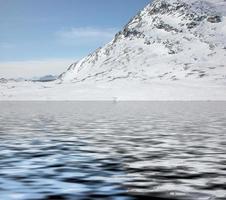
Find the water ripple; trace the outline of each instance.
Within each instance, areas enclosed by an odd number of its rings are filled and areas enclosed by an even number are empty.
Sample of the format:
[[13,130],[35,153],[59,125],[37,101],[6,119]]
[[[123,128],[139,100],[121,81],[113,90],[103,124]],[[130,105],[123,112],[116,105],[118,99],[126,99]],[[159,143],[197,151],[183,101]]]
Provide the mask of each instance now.
[[139,199],[168,200],[222,200],[226,198],[226,102],[145,102],[141,103],[135,102],[114,103],[72,102],[0,102],[0,199],[9,200],[22,200],[101,199],[128,200]]

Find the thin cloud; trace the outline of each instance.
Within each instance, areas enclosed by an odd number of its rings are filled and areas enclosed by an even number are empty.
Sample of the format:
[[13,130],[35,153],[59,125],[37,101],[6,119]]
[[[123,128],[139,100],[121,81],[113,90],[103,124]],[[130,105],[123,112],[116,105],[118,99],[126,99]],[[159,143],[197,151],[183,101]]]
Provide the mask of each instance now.
[[69,30],[59,32],[61,37],[72,39],[75,39],[81,37],[86,38],[90,38],[95,37],[93,38],[99,37],[110,38],[115,34],[116,30],[116,29],[113,28],[101,29],[94,28],[88,27],[84,28],[73,28]]
[[82,27],[78,28],[72,28],[67,30],[59,31],[56,34],[58,39],[65,44],[83,45],[90,44],[98,44],[98,42],[101,46],[103,43],[111,40],[117,32],[119,30],[116,28],[99,28],[85,27]]

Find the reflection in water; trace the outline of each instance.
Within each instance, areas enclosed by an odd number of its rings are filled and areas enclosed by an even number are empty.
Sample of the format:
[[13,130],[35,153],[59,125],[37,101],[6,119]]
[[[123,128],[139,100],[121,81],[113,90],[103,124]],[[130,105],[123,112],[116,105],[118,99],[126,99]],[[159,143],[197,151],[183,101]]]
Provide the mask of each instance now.
[[0,102],[0,199],[7,200],[19,199],[36,200],[46,199],[50,200],[73,199],[115,199],[119,200],[142,199],[150,199],[157,200],[168,199],[191,200],[222,200],[226,198],[226,103],[220,102],[216,103],[212,102],[207,103],[199,102],[139,102],[108,103],[82,102],[13,102]]

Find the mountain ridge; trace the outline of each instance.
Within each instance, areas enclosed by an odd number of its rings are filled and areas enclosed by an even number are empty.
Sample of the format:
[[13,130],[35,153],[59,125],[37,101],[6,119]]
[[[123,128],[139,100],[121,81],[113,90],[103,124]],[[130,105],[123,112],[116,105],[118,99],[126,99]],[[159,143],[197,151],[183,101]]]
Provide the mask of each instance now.
[[[206,55],[202,55],[195,51],[185,56],[183,61],[177,57],[167,61],[171,63],[173,59],[177,59],[177,62],[183,63],[185,71],[190,67],[187,65],[196,63],[189,58],[196,60],[205,60],[212,56],[215,58],[215,54],[220,55],[224,58],[223,62],[218,62],[218,68],[225,67],[224,63],[226,54],[226,31],[224,30],[223,34],[214,35],[219,29],[218,23],[225,22],[225,12],[222,12],[222,5],[225,6],[226,2],[221,0],[215,2],[208,0],[200,1],[190,0],[185,2],[184,0],[172,0],[168,1],[162,0],[156,0],[149,4],[140,12],[117,34],[113,40],[102,48],[97,49],[96,51],[78,62],[71,65],[67,72],[60,76],[61,82],[82,82],[93,78],[100,81],[102,76],[107,81],[111,81],[122,78],[135,77],[141,73],[136,70],[132,69],[131,65],[139,65],[142,70],[147,70],[146,67],[153,64],[158,58],[151,59],[147,59],[148,55],[153,57],[160,56],[168,57],[168,55],[173,55],[183,53],[188,53],[197,46],[191,45],[186,50],[185,46],[189,43],[199,42],[201,48],[205,49]],[[143,60],[148,60],[147,63],[131,63],[132,58],[128,53],[128,50],[131,55],[131,48],[135,49],[137,55],[132,55],[137,57],[141,54],[147,54]],[[202,69],[195,69],[195,67],[188,73],[186,73],[184,78],[195,74],[202,78],[209,75],[205,74]],[[167,73],[174,74],[170,77],[174,80],[179,79],[178,74],[171,72],[174,70],[169,70],[162,74],[159,74],[158,78]],[[117,67],[112,67],[116,63],[124,69],[127,73],[118,73]],[[145,79],[151,73],[147,73],[141,78]],[[210,69],[214,68],[211,63],[208,63]],[[125,70],[124,63],[126,63],[129,69]],[[151,45],[152,49],[144,48],[148,45]],[[202,33],[208,31],[208,37]],[[215,4],[222,4],[220,8]],[[113,72],[121,76],[112,75]],[[204,48],[210,48],[209,52]],[[161,64],[166,66],[166,62]],[[160,51],[156,53],[157,48]],[[144,44],[139,44],[140,41]],[[115,56],[113,53],[116,51]],[[109,61],[111,61],[109,67]],[[119,45],[124,42],[124,44]],[[135,46],[137,41],[137,46]],[[216,47],[218,52],[216,52]]]

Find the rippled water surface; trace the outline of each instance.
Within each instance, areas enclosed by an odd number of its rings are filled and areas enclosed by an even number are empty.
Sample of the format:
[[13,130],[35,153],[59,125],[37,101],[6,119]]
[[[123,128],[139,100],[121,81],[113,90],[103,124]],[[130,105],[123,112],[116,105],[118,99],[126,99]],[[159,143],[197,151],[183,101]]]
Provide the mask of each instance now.
[[117,103],[93,102],[3,102],[0,105],[0,200],[37,200],[46,199],[51,200],[74,199],[110,199],[114,200],[149,199],[157,200],[164,199],[195,200],[226,200],[226,103],[222,102],[141,102],[123,102]]

